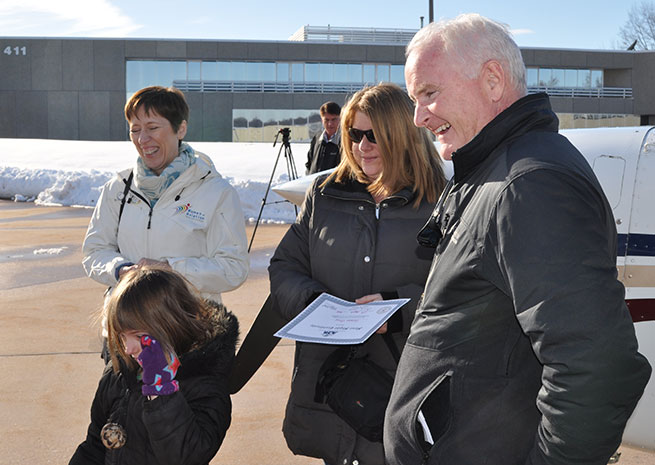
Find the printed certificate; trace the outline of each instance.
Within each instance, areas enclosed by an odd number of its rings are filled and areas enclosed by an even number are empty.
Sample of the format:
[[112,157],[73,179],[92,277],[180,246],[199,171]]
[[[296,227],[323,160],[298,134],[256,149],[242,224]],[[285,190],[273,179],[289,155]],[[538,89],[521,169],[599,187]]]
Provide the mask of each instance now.
[[366,340],[390,318],[392,314],[410,300],[409,298],[376,301],[365,304],[358,304],[341,299],[327,293],[323,293],[308,306],[297,316],[277,332],[274,336],[305,342],[328,344],[359,344]]

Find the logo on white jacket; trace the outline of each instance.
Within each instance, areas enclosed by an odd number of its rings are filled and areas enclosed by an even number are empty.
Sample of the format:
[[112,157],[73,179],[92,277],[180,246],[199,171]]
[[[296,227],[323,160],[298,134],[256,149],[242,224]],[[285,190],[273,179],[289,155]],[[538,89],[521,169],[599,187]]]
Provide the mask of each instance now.
[[176,207],[175,214],[183,213],[185,217],[197,222],[205,222],[205,214],[199,211],[191,209],[191,203],[186,203],[188,204]]

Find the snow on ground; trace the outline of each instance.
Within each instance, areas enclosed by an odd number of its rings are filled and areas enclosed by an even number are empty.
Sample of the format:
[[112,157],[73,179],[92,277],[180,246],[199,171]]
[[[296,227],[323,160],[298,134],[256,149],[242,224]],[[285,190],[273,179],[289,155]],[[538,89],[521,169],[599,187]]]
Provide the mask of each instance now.
[[[104,183],[117,172],[133,166],[138,154],[131,142],[69,141],[37,139],[0,139],[0,198],[18,201],[31,201],[43,205],[57,205],[94,207]],[[280,144],[273,147],[271,143],[248,143],[190,142],[193,148],[210,156],[219,172],[235,187],[239,195],[246,218],[252,221],[256,220],[280,149]],[[283,199],[272,191],[267,196],[267,203],[262,212],[262,222],[293,222],[295,215],[294,207],[286,202],[280,203]],[[308,144],[290,144],[298,174],[303,176]],[[272,186],[288,180],[286,160],[282,152],[274,174]]]

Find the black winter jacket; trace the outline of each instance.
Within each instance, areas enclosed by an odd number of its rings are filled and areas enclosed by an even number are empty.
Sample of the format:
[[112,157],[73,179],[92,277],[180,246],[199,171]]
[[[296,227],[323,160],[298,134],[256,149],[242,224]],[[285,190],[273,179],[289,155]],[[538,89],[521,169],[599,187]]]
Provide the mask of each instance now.
[[[455,180],[430,222],[440,236],[422,302],[417,312],[401,360],[386,417],[384,443],[389,463],[396,465],[434,464],[463,465],[576,464],[605,465],[621,441],[622,431],[651,374],[647,361],[638,353],[634,327],[624,301],[624,289],[616,275],[616,232],[611,209],[586,159],[557,131],[557,120],[544,93],[521,98],[487,125],[470,143],[453,153]],[[434,439],[434,447],[428,444],[416,419],[421,409]]]
[[[288,231],[278,246],[270,265],[271,293],[282,316],[288,320],[296,316],[317,293],[326,292],[350,301],[369,294],[381,292],[412,298],[401,310],[404,323],[402,330],[393,334],[396,345],[402,349],[430,266],[432,251],[417,245],[415,236],[430,215],[433,205],[424,200],[417,209],[412,206],[416,198],[410,189],[405,189],[383,200],[378,207],[364,185],[354,181],[339,183],[331,182],[324,187],[320,187],[327,176],[320,176],[309,192],[297,221]],[[382,444],[370,442],[358,435],[325,404],[314,402],[314,392],[319,369],[329,354],[336,350],[336,346],[298,342],[296,348],[292,389],[286,411],[283,430],[289,448],[296,454],[322,458],[331,464],[348,465],[356,460],[361,464],[384,464]],[[369,355],[373,361],[393,374],[396,364],[381,336],[375,334],[357,349],[357,356]]]
[[[190,351],[179,356],[181,364],[176,377],[181,390],[169,396],[160,396],[150,401],[141,394],[141,381],[137,381],[137,373],[124,367],[119,374],[115,374],[109,363],[100,381],[91,409],[91,420],[86,439],[77,449],[69,465],[107,464],[128,465],[205,465],[214,457],[224,438],[231,421],[231,403],[227,381],[227,377],[233,360],[238,332],[238,324],[235,316],[218,303],[212,316],[213,331]],[[106,449],[100,438],[100,431],[109,420],[118,423],[126,430],[127,442],[121,449]]]
[[309,151],[307,155],[306,170],[306,174],[311,174],[330,169],[336,167],[340,161],[340,132],[337,132],[331,141],[326,142],[324,138],[324,131],[312,137]]

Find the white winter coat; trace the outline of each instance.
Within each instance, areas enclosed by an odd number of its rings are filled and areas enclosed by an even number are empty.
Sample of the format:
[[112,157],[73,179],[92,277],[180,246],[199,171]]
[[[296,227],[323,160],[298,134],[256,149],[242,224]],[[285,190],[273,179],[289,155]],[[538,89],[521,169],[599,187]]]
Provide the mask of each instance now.
[[121,217],[118,223],[121,200],[130,170],[122,171],[105,184],[90,222],[83,245],[83,266],[89,277],[108,286],[116,285],[115,271],[117,266],[129,262],[136,263],[142,258],[168,261],[172,268],[187,278],[207,298],[221,303],[221,292],[233,290],[244,282],[249,271],[244,217],[236,191],[215,169],[208,157],[196,151],[196,162],[181,174],[161,196],[153,208],[135,194],[145,197],[132,182]]

